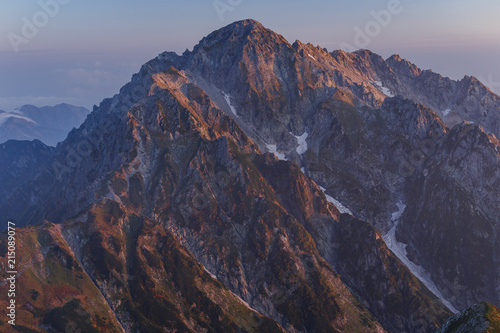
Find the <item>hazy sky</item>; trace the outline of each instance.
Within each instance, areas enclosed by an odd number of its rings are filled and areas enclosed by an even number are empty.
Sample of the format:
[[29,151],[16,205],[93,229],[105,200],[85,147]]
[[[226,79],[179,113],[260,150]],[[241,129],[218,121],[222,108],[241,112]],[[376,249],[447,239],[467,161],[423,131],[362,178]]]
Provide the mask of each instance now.
[[[292,43],[297,39],[319,45],[331,51],[335,49],[366,48],[387,57],[396,53],[425,69],[430,69],[455,79],[460,79],[465,75],[474,75],[500,94],[500,0],[358,0],[354,1],[314,0],[305,1],[219,0],[124,0],[120,1],[72,0],[0,0],[0,109],[7,110],[28,103],[41,106],[67,102],[89,108],[116,93],[145,62],[166,50],[181,53],[186,49],[191,49],[205,35],[236,20],[252,18],[285,37]],[[376,23],[376,15],[382,23]],[[366,35],[362,38],[359,31]]]

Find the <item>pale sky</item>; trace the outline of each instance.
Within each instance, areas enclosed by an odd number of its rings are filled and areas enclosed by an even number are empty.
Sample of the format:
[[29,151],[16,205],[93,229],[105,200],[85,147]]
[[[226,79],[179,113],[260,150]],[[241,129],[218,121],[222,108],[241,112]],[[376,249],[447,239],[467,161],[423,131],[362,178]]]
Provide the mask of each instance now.
[[[0,109],[7,110],[26,104],[42,106],[65,102],[89,108],[116,93],[145,62],[164,51],[182,52],[193,47],[200,39],[215,30],[240,19],[252,18],[285,37],[291,44],[297,39],[333,50],[349,46],[369,49],[387,58],[395,52],[423,69],[429,69],[454,79],[459,79],[466,75],[476,76],[500,94],[500,0],[359,0],[355,1],[315,0],[308,1],[218,0],[130,0],[126,1],[66,0],[0,0]],[[219,13],[215,8],[217,4],[227,9]],[[359,38],[359,31],[365,32],[367,38]],[[37,31],[28,28],[33,23]],[[381,23],[375,23],[378,15]]]

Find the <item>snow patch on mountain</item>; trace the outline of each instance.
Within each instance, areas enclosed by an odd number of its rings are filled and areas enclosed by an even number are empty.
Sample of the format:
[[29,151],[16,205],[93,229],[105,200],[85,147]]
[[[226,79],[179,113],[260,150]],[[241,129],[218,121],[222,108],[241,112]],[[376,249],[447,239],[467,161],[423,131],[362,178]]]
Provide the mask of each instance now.
[[399,202],[397,203],[398,211],[394,212],[391,217],[392,217],[392,221],[394,222],[398,221],[404,212],[405,208],[406,210],[406,205],[401,202]]
[[308,54],[308,57],[313,58],[311,59],[316,60],[316,58],[310,54]]
[[204,269],[212,278],[217,279],[217,277],[212,273],[204,266],[203,267]]
[[274,154],[278,159],[283,160],[287,160],[285,156],[285,154],[277,152],[277,145],[266,144],[266,147],[269,152]]
[[325,194],[327,201],[328,201],[336,206],[340,213],[346,213],[352,215],[354,214],[350,211],[350,210],[337,200],[326,193],[326,189],[325,188],[320,186],[320,188]]
[[430,274],[422,267],[414,263],[407,257],[406,244],[397,241],[396,236],[396,230],[399,223],[399,220],[403,213],[406,207],[406,205],[401,202],[397,203],[398,209],[396,212],[392,213],[392,220],[395,224],[383,238],[389,248],[403,263],[413,274],[416,277],[446,306],[454,313],[460,312],[449,302],[445,299],[432,280]]
[[108,189],[109,191],[106,196],[106,198],[107,198],[120,204],[121,206],[123,203],[121,199],[111,188],[112,187],[108,185]]
[[383,83],[380,81],[377,81],[373,82],[373,85],[380,91],[385,95],[388,97],[395,97],[395,96],[388,88],[383,86]]
[[451,111],[452,110],[448,108],[444,110],[443,109],[442,113],[445,118]]
[[[295,136],[295,137],[297,140],[299,145],[296,149],[297,153],[300,155],[304,154],[307,151],[308,147],[306,140],[308,138],[309,134],[310,133],[305,132],[300,136]],[[292,132],[291,134],[293,135]]]
[[235,116],[239,118],[238,112],[237,112],[235,108],[231,103],[230,96],[227,94],[223,92],[221,92],[223,95],[226,101],[226,102],[230,108],[232,112]]

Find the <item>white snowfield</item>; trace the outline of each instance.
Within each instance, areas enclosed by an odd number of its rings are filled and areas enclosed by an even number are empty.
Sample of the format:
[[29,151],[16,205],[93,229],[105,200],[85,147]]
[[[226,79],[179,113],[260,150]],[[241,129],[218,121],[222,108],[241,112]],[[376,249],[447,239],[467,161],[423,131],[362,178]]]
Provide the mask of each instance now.
[[401,202],[397,203],[398,210],[392,214],[392,221],[395,222],[393,227],[383,238],[388,247],[419,280],[437,297],[441,300],[443,304],[449,308],[454,314],[459,312],[450,302],[445,299],[432,280],[430,274],[422,267],[417,265],[408,259],[406,250],[407,244],[402,243],[397,241],[396,236],[396,229],[399,223],[399,220],[403,213],[406,207],[406,205]]
[[[299,145],[296,149],[297,153],[300,155],[304,154],[307,151],[308,147],[306,140],[308,138],[309,134],[310,133],[305,132],[300,136],[295,136],[295,137],[297,140]],[[291,134],[293,135],[292,132]]]
[[277,152],[277,145],[266,144],[266,147],[269,152],[274,154],[278,159],[283,160],[288,160],[285,158],[285,154]]
[[212,278],[217,279],[217,277],[212,273],[204,266],[203,267],[204,269]]
[[313,58],[311,59],[316,60],[316,58],[310,54],[308,54],[308,57]]
[[451,110],[452,109],[448,108],[444,110],[443,109],[442,113],[445,118],[451,111]]
[[382,82],[380,81],[377,81],[373,82],[373,85],[380,91],[385,95],[388,97],[394,97],[395,95],[386,87],[384,87]]
[[330,196],[331,195],[326,194],[326,190],[325,188],[320,186],[320,188],[325,194],[326,198],[329,202],[334,204],[336,206],[340,213],[346,213],[352,215],[354,214],[350,211],[350,210],[337,200]]
[[235,108],[234,107],[231,103],[230,96],[224,92],[221,91],[221,92],[225,99],[232,112],[235,116],[239,118],[239,116]]

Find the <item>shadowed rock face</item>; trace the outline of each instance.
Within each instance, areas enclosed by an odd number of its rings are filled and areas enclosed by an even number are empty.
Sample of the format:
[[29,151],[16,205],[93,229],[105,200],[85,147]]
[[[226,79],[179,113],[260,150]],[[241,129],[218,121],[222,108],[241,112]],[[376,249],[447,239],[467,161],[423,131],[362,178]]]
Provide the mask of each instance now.
[[12,140],[0,145],[0,175],[0,201],[4,202],[13,190],[22,185],[27,181],[34,178],[40,167],[48,162],[54,153],[55,149],[47,146],[37,140],[31,142],[27,141],[16,141]]
[[[19,238],[35,240],[20,265],[36,279],[37,290],[63,283],[50,277],[64,271],[68,291],[56,302],[37,303],[36,307],[23,295],[24,315],[36,318],[23,324],[35,329],[44,323],[57,328],[78,321],[83,308],[93,327],[128,331],[146,330],[295,332],[350,331],[435,331],[451,313],[389,250],[382,237],[396,225],[397,240],[407,244],[407,257],[425,268],[443,295],[458,309],[484,299],[498,304],[498,249],[498,141],[475,125],[464,124],[450,130],[435,112],[411,96],[386,97],[397,88],[388,83],[395,74],[397,56],[386,61],[368,51],[331,53],[296,41],[293,45],[253,20],[234,23],[205,37],[192,51],[181,56],[167,52],[148,62],[116,96],[105,101],[45,159],[40,160],[38,172],[15,184],[0,203],[0,216],[23,225],[49,221],[58,224],[24,228]],[[27,258],[38,257],[40,263],[56,261],[46,251],[54,245],[67,249],[54,268],[34,263]],[[93,311],[85,287],[99,294],[101,308]],[[340,214],[330,195],[348,207],[354,215]],[[417,79],[425,75],[417,67],[402,64]],[[82,275],[65,272],[70,257]],[[291,161],[282,161],[262,151],[273,149]],[[58,233],[52,242],[44,243],[39,233]],[[61,311],[67,314],[63,322],[53,321]],[[464,207],[463,215],[451,214],[459,207]],[[395,215],[403,202],[407,209]],[[470,216],[475,223],[464,226]],[[47,310],[36,313],[31,307]]]
[[402,224],[398,234],[402,241],[409,244],[409,254],[416,263],[432,268],[433,278],[444,294],[459,308],[465,308],[480,298],[499,305],[500,299],[499,245],[498,240],[498,210],[500,206],[500,197],[498,190],[500,183],[500,148],[497,140],[485,133],[476,126],[467,124],[454,127],[441,145],[441,151],[425,163],[424,167],[429,173],[419,175],[407,191],[409,202],[414,203],[407,207],[402,218],[406,223]]

